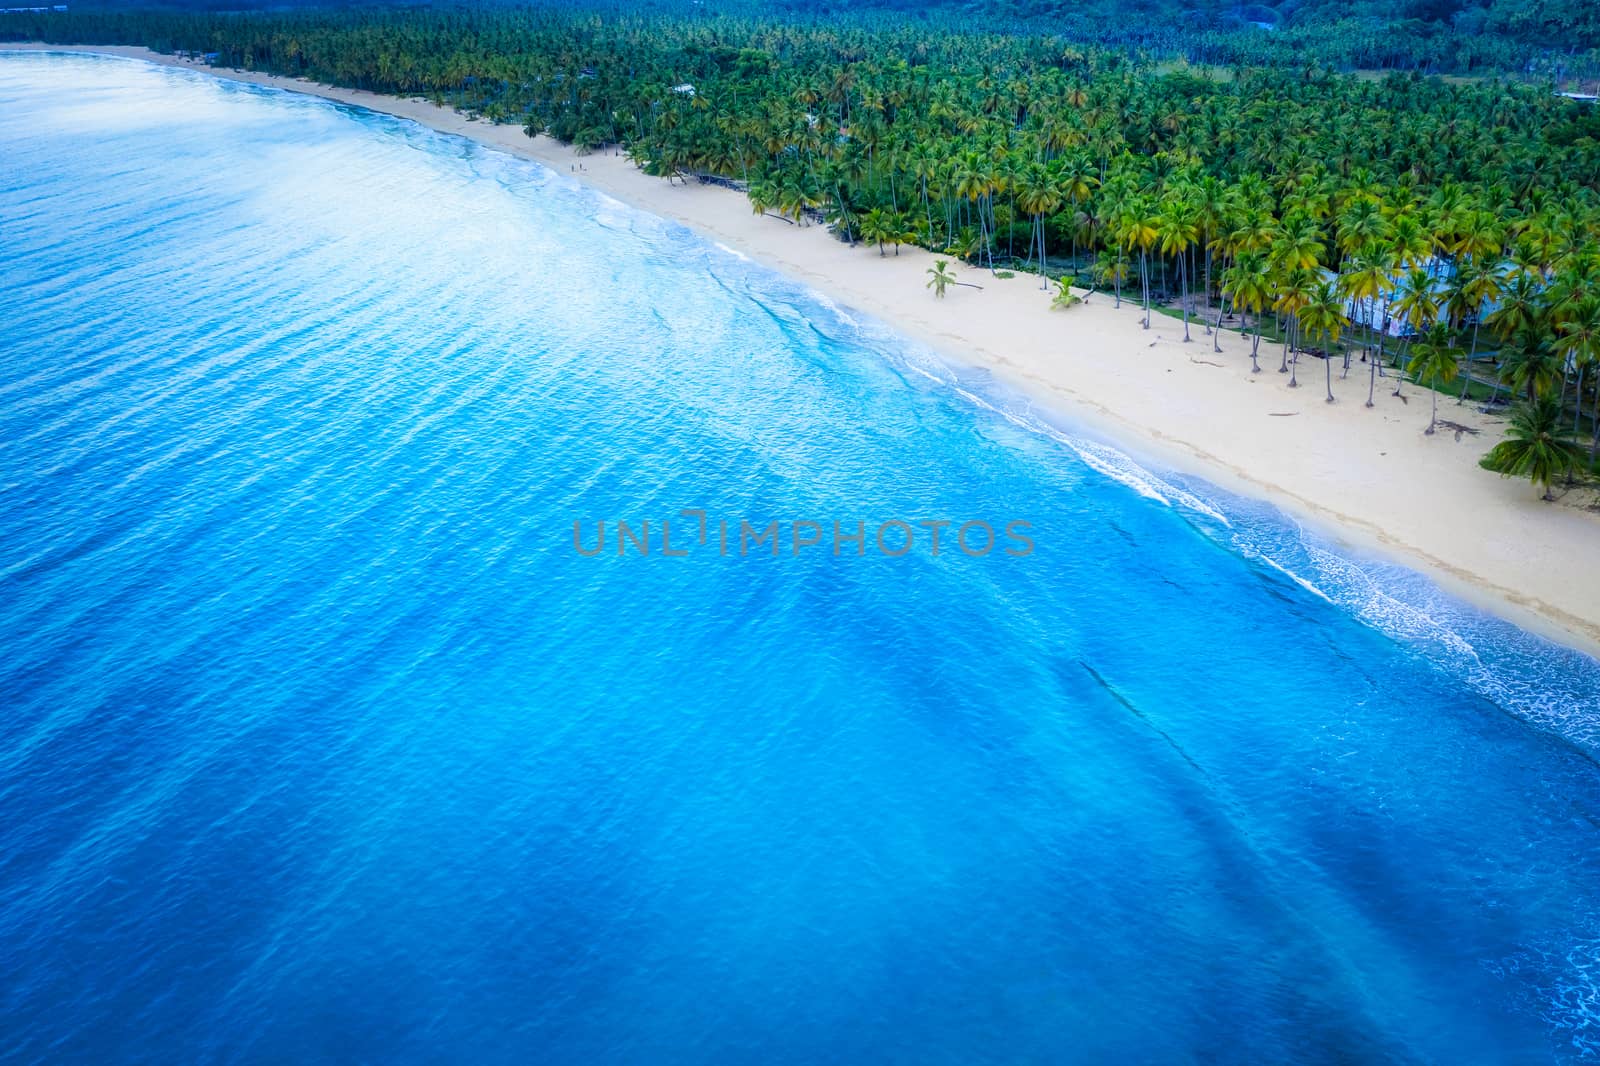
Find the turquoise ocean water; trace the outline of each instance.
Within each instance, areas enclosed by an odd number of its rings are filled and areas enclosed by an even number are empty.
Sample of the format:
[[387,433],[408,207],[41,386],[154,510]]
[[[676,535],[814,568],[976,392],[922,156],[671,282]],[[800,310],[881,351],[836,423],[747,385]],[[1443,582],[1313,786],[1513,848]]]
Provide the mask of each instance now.
[[[695,236],[532,165],[377,114],[126,60],[0,53],[0,1062],[1545,1063],[1600,1057],[1600,666],[1455,602],[1400,567],[1347,557],[1265,506],[1145,465],[1034,412],[1024,399]],[[879,554],[869,531],[889,520],[1028,521],[1031,555],[940,553]],[[868,523],[867,554],[714,552],[716,521]],[[652,555],[615,553],[616,520],[652,521]],[[702,509],[714,530],[700,546],[694,518],[672,524],[680,559],[661,556],[659,521]],[[592,559],[573,550],[573,523],[607,521],[608,552]]]

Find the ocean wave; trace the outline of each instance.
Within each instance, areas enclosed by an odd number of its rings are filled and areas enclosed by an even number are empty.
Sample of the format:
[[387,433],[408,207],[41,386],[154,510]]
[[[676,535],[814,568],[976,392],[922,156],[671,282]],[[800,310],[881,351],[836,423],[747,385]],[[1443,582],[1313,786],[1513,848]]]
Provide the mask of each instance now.
[[[1195,528],[1228,550],[1269,567],[1309,594],[1335,606],[1374,629],[1423,653],[1436,665],[1503,710],[1600,758],[1600,661],[1532,633],[1443,592],[1427,575],[1390,561],[1361,556],[1310,529],[1268,502],[1236,495],[1198,477],[1140,461],[1121,448],[1040,413],[1026,397],[977,370],[960,371],[928,349],[901,340],[898,352],[891,346],[885,355],[968,405],[1004,418],[1011,424],[1059,444],[1087,468],[1151,501],[1181,511],[1197,520]],[[862,327],[863,337],[883,352],[882,329]]]
[[1411,647],[1495,706],[1580,748],[1591,757],[1600,757],[1600,661],[1530,632],[1444,592],[1429,576],[1392,561],[1359,555],[1298,522],[1271,505],[1244,499],[1184,475],[1174,475],[1198,495],[1209,495],[1215,508],[1232,513],[1237,519],[1223,543],[1228,548],[1269,565],[1367,625]]

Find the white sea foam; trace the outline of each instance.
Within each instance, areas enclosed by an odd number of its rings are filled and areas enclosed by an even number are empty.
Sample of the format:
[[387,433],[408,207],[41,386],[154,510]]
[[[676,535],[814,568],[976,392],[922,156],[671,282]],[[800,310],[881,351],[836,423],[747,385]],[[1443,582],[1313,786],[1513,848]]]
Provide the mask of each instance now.
[[814,301],[824,307],[840,321],[852,327],[859,329],[864,328],[861,323],[830,297],[823,293],[813,290],[808,291]]
[[1600,1059],[1600,937],[1576,941],[1565,954],[1562,976],[1551,991],[1547,1019],[1576,1053],[1586,1059]]
[[1256,558],[1264,564],[1288,577],[1298,585],[1323,600],[1331,604],[1336,602],[1314,583],[1268,556],[1258,554]]
[[[1443,669],[1465,681],[1473,691],[1496,705],[1591,752],[1600,752],[1600,665],[1444,594],[1423,575],[1396,564],[1353,557],[1268,504],[1246,500],[1195,478],[1153,470],[1111,445],[1068,432],[1035,415],[1025,401],[1007,403],[1001,390],[965,385],[961,376],[926,352],[920,359],[904,359],[904,366],[975,407],[999,415],[1013,425],[1059,443],[1087,467],[1147,499],[1208,519],[1219,543],[1278,572],[1307,593],[1344,610],[1371,627],[1422,650]],[[1481,650],[1487,646],[1496,653],[1487,659]]]

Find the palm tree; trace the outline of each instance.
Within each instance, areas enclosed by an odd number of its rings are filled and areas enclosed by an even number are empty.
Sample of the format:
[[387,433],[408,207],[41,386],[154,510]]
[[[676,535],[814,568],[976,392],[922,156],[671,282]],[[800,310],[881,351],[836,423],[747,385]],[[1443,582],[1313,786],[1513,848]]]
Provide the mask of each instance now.
[[1581,416],[1583,380],[1588,367],[1600,360],[1600,296],[1588,295],[1579,299],[1566,319],[1557,324],[1558,338],[1555,345],[1556,350],[1569,360],[1578,370],[1573,429],[1576,433]]
[[797,179],[791,179],[779,188],[777,194],[777,204],[781,214],[804,226],[805,212],[817,203],[816,196]]
[[1553,500],[1550,490],[1554,481],[1570,472],[1581,461],[1582,453],[1578,446],[1566,437],[1560,407],[1554,399],[1546,396],[1520,404],[1513,411],[1508,429],[1508,437],[1495,446],[1484,458],[1482,465],[1506,477],[1529,477],[1536,487],[1542,487],[1541,499]]
[[1444,323],[1436,323],[1413,345],[1411,357],[1406,369],[1416,379],[1428,378],[1432,397],[1430,422],[1424,435],[1433,435],[1437,424],[1438,385],[1452,382],[1459,371],[1459,350],[1452,344],[1448,328]]
[[932,277],[925,287],[934,289],[936,298],[943,299],[946,293],[946,289],[950,284],[955,283],[955,276],[948,271],[948,261],[942,260],[936,260],[934,266],[927,269],[926,273]]
[[1503,230],[1494,212],[1486,210],[1475,210],[1467,214],[1459,230],[1455,244],[1450,250],[1458,257],[1463,257],[1477,263],[1487,263],[1498,259],[1503,253]]
[[[1089,158],[1080,152],[1056,161],[1060,164],[1058,172],[1058,191],[1072,207],[1075,213],[1080,205],[1087,202],[1100,181]],[[1076,236],[1074,233],[1072,253],[1075,261],[1077,255]]]
[[1324,357],[1325,371],[1326,403],[1336,402],[1331,390],[1331,364],[1333,356],[1332,349],[1337,343],[1347,320],[1343,312],[1344,300],[1335,282],[1330,278],[1324,277],[1314,285],[1307,300],[1299,312],[1299,321],[1302,327],[1314,337],[1322,337],[1328,342]]
[[1374,198],[1363,195],[1356,195],[1340,214],[1338,221],[1338,247],[1342,255],[1348,258],[1377,242],[1387,238],[1391,229],[1389,222],[1383,215],[1380,203]]
[[1535,275],[1521,270],[1512,270],[1508,283],[1502,286],[1500,304],[1486,317],[1485,322],[1495,334],[1503,339],[1511,336],[1521,329],[1534,325],[1540,317],[1542,305],[1540,292],[1543,286]]
[[1502,369],[1503,375],[1513,394],[1522,394],[1530,401],[1543,397],[1552,392],[1561,373],[1561,358],[1556,355],[1548,338],[1535,329],[1525,328],[1518,333],[1517,341],[1505,358]]
[[1439,319],[1441,304],[1432,275],[1426,269],[1412,268],[1401,280],[1398,292],[1393,304],[1393,311],[1414,335],[1423,333]]
[[974,205],[978,216],[981,246],[980,256],[987,256],[990,270],[994,269],[992,252],[990,248],[987,205],[992,203],[992,197],[998,186],[998,177],[992,161],[985,161],[974,151],[964,159],[956,176],[956,192],[958,196]]
[[[1544,286],[1533,272],[1513,268],[1508,282],[1502,287],[1499,305],[1486,316],[1485,323],[1503,343],[1522,332],[1542,332],[1544,315],[1541,291]],[[1500,372],[1488,403],[1493,403],[1505,373],[1505,359],[1501,358]]]
[[1503,283],[1498,268],[1493,266],[1479,266],[1474,259],[1463,272],[1462,292],[1470,308],[1473,321],[1472,338],[1467,357],[1462,391],[1458,399],[1458,405],[1464,401],[1472,379],[1471,368],[1476,356],[1480,328],[1484,320],[1484,307],[1498,300],[1503,290]]
[[1032,226],[1032,244],[1037,253],[1041,289],[1046,286],[1046,250],[1043,218],[1059,209],[1062,198],[1053,174],[1043,166],[1031,163],[1020,174],[1016,188],[1016,207],[1030,217]]
[[1434,249],[1434,241],[1414,212],[1406,211],[1396,216],[1393,221],[1389,242],[1402,269],[1415,268],[1429,259]]
[[1321,232],[1315,220],[1305,215],[1298,215],[1285,222],[1282,232],[1272,244],[1273,258],[1287,269],[1309,269],[1321,265],[1323,250]]
[[1079,297],[1071,291],[1070,279],[1065,276],[1057,280],[1057,290],[1052,300],[1051,307],[1055,310],[1061,310],[1068,309],[1083,302],[1083,298]]
[[[1291,373],[1289,387],[1299,387],[1297,381],[1299,313],[1310,299],[1317,281],[1317,274],[1308,267],[1291,266],[1286,268],[1280,267],[1275,276],[1273,308],[1287,316],[1283,348],[1283,359],[1279,373]],[[1294,347],[1294,366],[1289,365],[1290,347]]]
[[1251,346],[1252,373],[1260,373],[1258,351],[1263,325],[1261,313],[1270,300],[1272,291],[1269,270],[1265,260],[1259,252],[1244,252],[1223,274],[1223,290],[1236,306],[1254,315],[1256,327]]
[[1119,248],[1106,250],[1099,253],[1092,269],[1091,276],[1096,287],[1113,287],[1116,308],[1120,309],[1121,289],[1129,274],[1130,268],[1127,258]]
[[[1398,245],[1391,240],[1372,245],[1373,262],[1367,266],[1381,278],[1381,285],[1368,304],[1368,326],[1375,332],[1376,348],[1376,359],[1371,360],[1369,379],[1369,407],[1376,376],[1381,375],[1385,351],[1385,341],[1392,321],[1391,310],[1395,295],[1396,279],[1404,268],[1405,260]],[[1381,310],[1377,307],[1379,294],[1382,296]]]
[[898,220],[883,207],[875,207],[859,220],[859,231],[863,240],[877,245],[881,257],[885,256],[885,244],[895,242],[897,255],[903,228]]
[[[1376,245],[1369,245],[1353,256],[1348,269],[1339,276],[1338,285],[1355,312],[1360,313],[1364,301],[1366,309],[1364,317],[1369,339],[1375,333],[1381,337],[1381,325],[1373,327],[1376,300],[1379,294],[1385,292],[1389,284],[1389,276],[1382,250]],[[1372,408],[1378,358],[1370,357],[1371,347],[1370,342],[1367,347],[1369,354],[1369,395],[1366,406]],[[1348,357],[1345,372],[1348,373]]]
[[1263,252],[1272,245],[1280,231],[1279,225],[1269,210],[1263,206],[1253,204],[1242,212],[1238,225],[1229,237],[1229,242],[1236,252]]
[[[1213,290],[1213,271],[1214,253],[1221,239],[1231,227],[1237,208],[1234,190],[1217,177],[1208,175],[1195,183],[1192,191],[1198,237],[1204,249],[1203,302],[1209,306]],[[1221,350],[1214,338],[1214,351]],[[1207,333],[1213,332],[1208,323]]]
[[[1393,306],[1395,312],[1408,328],[1408,336],[1402,343],[1402,348],[1408,347],[1413,337],[1426,331],[1439,319],[1440,301],[1435,289],[1434,280],[1429,271],[1414,267],[1401,279],[1401,285]],[[1396,374],[1397,382],[1394,396],[1400,396],[1404,378],[1403,374]],[[1397,354],[1397,365],[1401,358]]]
[[770,181],[758,181],[750,184],[747,193],[753,214],[765,216],[777,201],[777,189]]
[[1130,251],[1137,248],[1140,256],[1140,270],[1143,302],[1145,310],[1143,328],[1150,329],[1150,292],[1148,262],[1148,252],[1159,236],[1159,219],[1150,213],[1143,203],[1136,201],[1126,207],[1117,222],[1118,239],[1121,246]]
[[1174,199],[1166,204],[1157,222],[1159,248],[1163,254],[1176,257],[1179,269],[1180,291],[1185,342],[1190,342],[1189,319],[1188,282],[1186,271],[1186,253],[1198,238],[1198,228],[1194,219],[1195,213],[1191,207],[1180,200]]

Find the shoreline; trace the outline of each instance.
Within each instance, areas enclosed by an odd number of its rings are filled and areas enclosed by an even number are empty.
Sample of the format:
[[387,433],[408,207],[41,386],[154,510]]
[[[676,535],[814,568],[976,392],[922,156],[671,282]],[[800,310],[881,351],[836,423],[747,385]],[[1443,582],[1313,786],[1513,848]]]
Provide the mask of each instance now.
[[[494,125],[421,100],[332,87],[300,79],[211,67],[136,47],[0,44],[0,50],[77,52],[131,58],[245,83],[303,93],[399,117],[537,162],[640,210],[672,219],[964,365],[985,369],[1053,414],[1107,438],[1136,458],[1204,479],[1238,495],[1264,499],[1359,556],[1379,556],[1420,572],[1459,599],[1566,646],[1600,658],[1600,567],[1586,566],[1600,540],[1600,513],[1541,502],[1528,482],[1506,480],[1478,467],[1476,460],[1500,438],[1505,420],[1441,397],[1440,416],[1466,428],[1427,437],[1428,393],[1415,385],[1407,403],[1393,397],[1394,378],[1379,383],[1373,409],[1365,409],[1367,377],[1359,362],[1344,382],[1334,372],[1335,405],[1326,405],[1322,361],[1302,356],[1297,390],[1276,372],[1277,345],[1262,344],[1262,374],[1249,374],[1249,339],[1223,331],[1218,355],[1200,320],[1191,320],[1192,344],[1182,343],[1183,323],[1156,313],[1147,332],[1136,296],[1117,309],[1109,291],[1067,311],[1053,311],[1036,274],[1003,279],[911,245],[881,257],[875,247],[845,245],[822,227],[753,214],[743,194],[713,185],[673,183],[646,175],[620,154],[581,154],[545,136],[529,139],[518,125]],[[942,301],[925,288],[927,268],[942,257],[961,280],[982,284],[982,292],[954,286]]]

